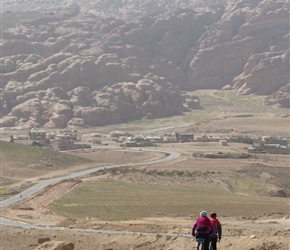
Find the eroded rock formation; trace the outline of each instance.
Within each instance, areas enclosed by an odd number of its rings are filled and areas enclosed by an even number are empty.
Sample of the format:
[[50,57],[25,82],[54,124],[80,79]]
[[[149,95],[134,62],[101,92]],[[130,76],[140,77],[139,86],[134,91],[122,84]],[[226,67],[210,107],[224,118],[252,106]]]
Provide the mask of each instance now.
[[[135,1],[129,0],[120,2],[112,1],[61,2],[50,0],[34,2],[10,0],[4,3],[1,51],[0,127],[18,126],[27,128],[37,126],[61,128],[68,126],[92,126],[122,122],[143,117],[154,118],[177,114],[187,109],[201,108],[198,98],[184,95],[182,91],[208,88],[219,89],[236,89],[238,94],[254,94],[269,95],[265,103],[289,108],[289,0],[279,1],[270,0],[210,1],[187,0],[163,1],[144,0],[139,4]],[[19,5],[31,6],[26,11],[20,10]],[[8,22],[13,17],[14,23]]]

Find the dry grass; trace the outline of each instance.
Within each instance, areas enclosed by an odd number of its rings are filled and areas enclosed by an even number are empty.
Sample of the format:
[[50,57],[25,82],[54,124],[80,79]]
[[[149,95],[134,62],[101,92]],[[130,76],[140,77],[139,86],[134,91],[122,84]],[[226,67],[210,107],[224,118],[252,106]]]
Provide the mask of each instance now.
[[184,152],[180,158],[170,163],[157,164],[144,167],[125,168],[109,170],[99,174],[98,178],[91,178],[88,182],[84,182],[67,196],[53,203],[53,209],[73,219],[86,218],[93,218],[97,220],[127,220],[148,217],[184,217],[193,215],[197,211],[205,209],[219,211],[220,216],[247,217],[257,217],[264,213],[276,213],[287,214],[289,210],[288,198],[267,196],[271,191],[281,189],[288,190],[289,173],[288,168],[282,167],[288,158],[282,157],[279,162],[274,156],[268,156],[267,164],[263,163],[263,155],[253,159],[206,159],[194,158]]
[[[207,186],[206,182],[213,182],[211,173],[206,173],[200,174],[195,177],[178,177],[178,173],[173,176],[159,178],[157,172],[154,177],[159,180],[160,185],[156,179],[155,184],[141,183],[134,183],[126,181],[103,180],[101,181],[85,182],[75,189],[67,196],[53,203],[53,209],[65,215],[69,218],[76,219],[89,217],[99,220],[124,220],[139,219],[149,217],[183,217],[194,215],[195,211],[205,210],[209,210],[219,211],[220,216],[233,216],[237,217],[246,216],[258,216],[263,213],[278,212],[286,215],[289,210],[288,201],[284,198],[275,198],[258,196],[255,192],[256,188],[267,187],[266,183],[256,182],[259,178],[243,179],[227,179],[228,183],[233,183],[230,189],[218,188],[218,184],[211,183]],[[184,183],[169,183],[172,178]],[[144,175],[142,180],[151,179]],[[167,186],[164,180],[167,179]]]
[[90,160],[73,155],[68,156],[67,154],[59,153],[61,152],[56,152],[46,148],[41,148],[14,143],[10,143],[5,141],[0,141],[1,149],[1,160],[2,164],[8,164],[12,166],[10,167],[17,168],[26,168],[33,164],[37,164],[39,168],[46,167],[46,168],[54,166],[63,166],[61,167],[68,166],[74,164],[79,164],[91,162]]

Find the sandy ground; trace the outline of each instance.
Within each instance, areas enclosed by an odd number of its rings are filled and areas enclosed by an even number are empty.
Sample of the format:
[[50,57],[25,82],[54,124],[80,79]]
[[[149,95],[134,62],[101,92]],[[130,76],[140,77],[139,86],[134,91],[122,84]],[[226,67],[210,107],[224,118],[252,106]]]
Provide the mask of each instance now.
[[[110,234],[102,234],[78,232],[70,232],[61,230],[57,231],[44,231],[5,227],[1,227],[1,249],[7,249],[11,250],[22,249],[32,250],[38,246],[37,240],[43,238],[48,238],[55,240],[74,242],[75,249],[96,250],[103,250],[116,249],[120,250],[141,249],[165,249],[180,250],[178,249],[188,250],[193,249],[195,242],[194,238],[188,237],[162,236],[157,233],[150,236],[140,234],[132,235],[128,235],[122,234],[118,235]],[[238,221],[232,218],[220,218],[225,229],[225,236],[219,244],[219,249],[229,249],[268,250],[273,249],[286,250],[290,249],[289,240],[289,219],[250,221]],[[190,227],[189,220],[183,219],[175,220],[171,218],[150,218],[150,219],[139,221],[132,221],[124,223],[120,223],[124,229],[132,230],[134,226],[140,229],[140,224],[145,230],[149,227],[154,229],[154,227],[162,228],[165,231],[169,229],[176,231],[180,231],[189,233]],[[100,229],[105,223],[108,227],[108,222],[99,222]],[[115,227],[112,223],[109,227]]]

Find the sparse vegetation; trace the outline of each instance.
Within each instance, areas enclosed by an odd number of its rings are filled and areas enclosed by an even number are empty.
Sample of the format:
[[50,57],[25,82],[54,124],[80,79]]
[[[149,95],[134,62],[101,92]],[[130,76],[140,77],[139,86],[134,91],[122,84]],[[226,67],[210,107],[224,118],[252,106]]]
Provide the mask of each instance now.
[[206,153],[196,152],[192,154],[192,157],[199,158],[220,158],[237,159],[246,159],[254,157],[253,155],[245,153],[233,153],[229,152],[223,153],[221,152],[213,154],[213,153],[210,154]]
[[41,148],[14,143],[10,143],[5,141],[0,141],[1,149],[1,157],[2,163],[8,163],[8,162],[12,163],[14,168],[25,168],[31,165],[36,164],[41,167],[41,165],[48,166],[61,166],[75,164],[86,163],[90,162],[90,160],[76,156],[50,150],[46,148]]
[[[168,186],[162,185],[154,185],[138,184],[115,181],[99,181],[97,182],[87,182],[82,184],[65,197],[53,203],[53,209],[71,218],[78,218],[89,217],[101,220],[111,220],[115,221],[151,217],[157,217],[161,216],[168,217],[174,217],[177,215],[180,217],[188,216],[193,213],[193,209],[199,211],[206,207],[220,212],[221,215],[232,216],[240,215],[238,216],[256,216],[264,212],[268,212],[273,210],[277,211],[277,206],[282,213],[288,212],[288,205],[284,202],[281,203],[281,199],[275,199],[271,200],[267,197],[256,199],[250,196],[243,195],[239,195],[234,192],[206,188],[190,187],[185,187],[177,185],[172,185]],[[240,191],[252,192],[256,188],[256,184],[247,187],[247,191],[239,187]]]

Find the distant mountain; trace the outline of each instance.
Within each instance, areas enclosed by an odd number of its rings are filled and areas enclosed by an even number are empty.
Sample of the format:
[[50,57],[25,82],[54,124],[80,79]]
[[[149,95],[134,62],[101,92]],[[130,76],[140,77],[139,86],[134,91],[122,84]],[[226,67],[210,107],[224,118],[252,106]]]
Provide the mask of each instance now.
[[3,2],[1,57],[1,99],[0,108],[1,114],[0,127],[41,127],[62,128],[68,126],[94,126],[127,121],[144,117],[153,118],[177,114],[186,110],[200,108],[199,98],[185,95],[183,91],[201,89],[235,89],[238,94],[257,94],[270,96],[264,101],[268,104],[289,108],[289,39],[289,1],[258,0],[225,1],[169,0],[159,1],[149,0],[139,1],[129,0],[118,1],[106,0],[70,2],[52,0],[34,1],[9,1]]

